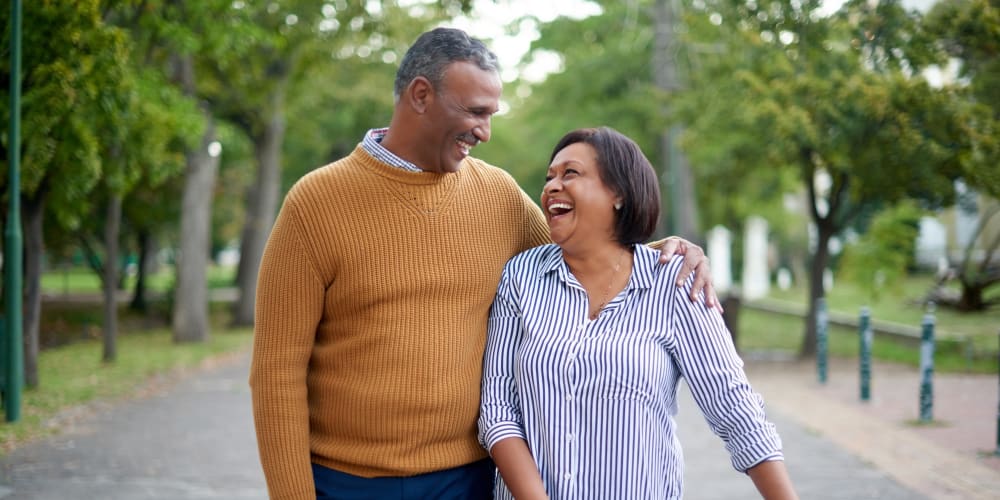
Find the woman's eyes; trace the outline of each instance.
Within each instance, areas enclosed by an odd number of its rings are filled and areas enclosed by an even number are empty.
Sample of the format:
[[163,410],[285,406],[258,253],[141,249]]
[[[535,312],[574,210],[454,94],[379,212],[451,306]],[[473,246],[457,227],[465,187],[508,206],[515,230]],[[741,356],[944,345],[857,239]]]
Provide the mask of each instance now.
[[[561,176],[566,177],[570,175],[577,175],[580,173],[574,169],[566,169],[563,174],[564,175]],[[545,180],[545,182],[549,182],[555,178],[555,176],[553,175],[546,175]]]

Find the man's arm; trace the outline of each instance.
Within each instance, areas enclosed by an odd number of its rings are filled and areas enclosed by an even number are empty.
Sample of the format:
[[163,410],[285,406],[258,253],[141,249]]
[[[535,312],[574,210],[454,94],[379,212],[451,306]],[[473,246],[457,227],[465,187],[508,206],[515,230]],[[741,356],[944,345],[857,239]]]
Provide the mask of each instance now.
[[307,258],[308,253],[302,243],[297,221],[287,201],[276,221],[266,246],[259,272],[255,309],[254,345],[249,380],[251,388],[252,404],[260,457],[270,497],[276,499],[315,499],[315,489],[312,474],[309,439],[309,414],[306,379],[317,324],[322,315],[324,287]]
[[671,236],[664,239],[649,243],[649,247],[661,250],[660,263],[666,263],[675,255],[684,255],[685,259],[678,275],[676,286],[681,287],[689,276],[694,272],[694,281],[689,297],[691,301],[696,301],[699,293],[703,291],[706,306],[710,308],[717,307],[721,313],[723,309],[714,289],[708,259],[701,247],[678,236]]

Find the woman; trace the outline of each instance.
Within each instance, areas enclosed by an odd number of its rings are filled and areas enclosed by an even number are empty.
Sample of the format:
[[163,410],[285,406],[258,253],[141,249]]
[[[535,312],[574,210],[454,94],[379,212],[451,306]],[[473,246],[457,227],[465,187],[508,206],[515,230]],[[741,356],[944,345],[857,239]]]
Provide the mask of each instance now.
[[784,466],[780,439],[773,425],[765,419],[762,399],[751,389],[719,312],[688,300],[685,289],[673,286],[681,258],[659,266],[656,252],[641,243],[652,235],[659,215],[660,198],[655,172],[636,144],[618,132],[606,127],[572,131],[559,141],[552,154],[541,201],[554,244],[533,248],[512,258],[506,265],[491,312],[485,358],[479,438],[494,459],[500,473],[495,498],[611,499],[682,498],[683,463],[674,420],[678,382],[683,376],[713,431],[725,441],[735,469],[747,472],[764,498],[797,498]]

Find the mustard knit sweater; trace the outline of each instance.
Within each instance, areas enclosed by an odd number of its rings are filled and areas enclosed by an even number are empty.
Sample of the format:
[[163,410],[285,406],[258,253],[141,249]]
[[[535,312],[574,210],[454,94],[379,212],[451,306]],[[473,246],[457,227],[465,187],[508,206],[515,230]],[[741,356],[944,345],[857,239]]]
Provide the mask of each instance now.
[[483,352],[488,314],[504,263],[516,253],[548,241],[548,229],[540,210],[506,172],[469,157],[457,174],[411,173],[378,162],[359,146],[348,157],[307,174],[289,191],[267,243],[258,277],[254,345],[250,381],[260,456],[272,499],[315,498],[310,462],[359,476],[407,476],[459,466],[486,457],[476,438]]

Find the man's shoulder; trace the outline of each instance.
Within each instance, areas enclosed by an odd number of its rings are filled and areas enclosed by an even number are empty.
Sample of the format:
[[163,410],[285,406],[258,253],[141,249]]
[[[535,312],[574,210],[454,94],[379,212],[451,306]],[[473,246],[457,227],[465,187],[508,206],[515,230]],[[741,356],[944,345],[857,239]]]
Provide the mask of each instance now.
[[517,182],[509,172],[500,167],[491,164],[481,159],[470,156],[466,158],[464,167],[470,174],[492,180],[501,181],[512,186],[517,186]]
[[321,196],[325,198],[330,196],[330,191],[340,188],[351,189],[352,179],[360,179],[360,170],[357,166],[357,160],[354,153],[332,162],[313,169],[295,181],[289,191],[289,196],[298,197]]

